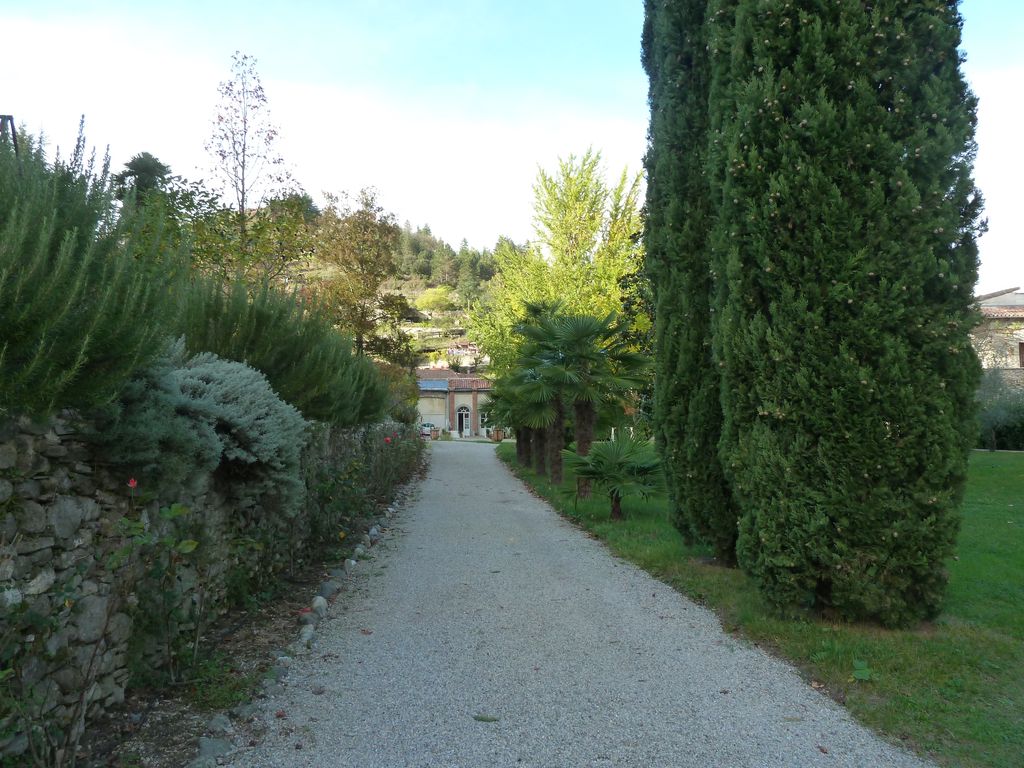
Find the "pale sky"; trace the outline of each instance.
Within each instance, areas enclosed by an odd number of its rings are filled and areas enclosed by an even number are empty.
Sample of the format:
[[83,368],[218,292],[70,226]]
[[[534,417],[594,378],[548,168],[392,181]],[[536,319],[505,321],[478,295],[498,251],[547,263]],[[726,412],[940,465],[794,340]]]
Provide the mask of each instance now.
[[[491,247],[501,234],[520,242],[532,237],[532,187],[538,167],[553,168],[559,158],[593,147],[602,152],[609,175],[641,168],[647,129],[647,82],[640,63],[642,0],[264,0],[260,3],[225,0],[158,2],[135,0],[0,0],[0,113],[11,114],[32,133],[45,132],[51,144],[70,148],[82,113],[89,144],[109,148],[115,170],[136,153],[147,150],[187,178],[208,178],[210,161],[203,147],[216,109],[218,83],[229,77],[233,51],[255,55],[273,119],[281,131],[278,148],[297,179],[313,197],[376,186],[382,203],[402,221],[424,225],[457,248],[464,237],[475,247]],[[986,198],[989,233],[982,238],[979,293],[1024,284],[1019,207],[1024,160],[1017,137],[1024,119],[1024,3],[1019,0],[963,0],[965,73],[980,99],[976,178]]]

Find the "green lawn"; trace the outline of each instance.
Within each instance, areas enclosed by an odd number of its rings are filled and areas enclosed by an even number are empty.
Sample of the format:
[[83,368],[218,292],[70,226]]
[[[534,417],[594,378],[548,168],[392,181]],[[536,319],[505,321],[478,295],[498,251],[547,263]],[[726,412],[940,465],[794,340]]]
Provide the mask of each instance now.
[[948,564],[951,576],[945,610],[935,622],[904,631],[824,621],[811,617],[795,620],[781,618],[762,602],[752,582],[740,572],[710,564],[706,549],[687,546],[670,522],[664,501],[625,500],[626,522],[610,523],[607,499],[600,497],[574,505],[571,492],[575,481],[569,473],[560,488],[515,465],[513,444],[505,443],[497,451],[526,482],[568,516],[606,542],[613,552],[635,563],[718,613],[724,627],[791,661],[804,671],[810,684],[828,691],[862,722],[944,765],[1019,768],[1024,762],[1024,454],[978,452],[973,453],[957,558]]

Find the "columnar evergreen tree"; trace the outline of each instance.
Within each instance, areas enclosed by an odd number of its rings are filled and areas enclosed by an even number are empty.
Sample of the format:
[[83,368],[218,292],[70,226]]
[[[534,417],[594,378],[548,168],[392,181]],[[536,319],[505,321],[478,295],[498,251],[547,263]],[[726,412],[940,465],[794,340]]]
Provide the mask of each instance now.
[[655,432],[679,529],[687,536],[707,541],[720,559],[734,563],[738,514],[718,459],[717,446],[721,429],[720,374],[712,359],[711,328],[711,300],[715,290],[711,269],[709,240],[713,216],[708,167],[709,94],[710,82],[705,25],[705,2],[647,0],[643,60],[650,79],[650,148],[646,159],[647,177],[646,265],[655,297],[656,337]]
[[[710,100],[713,155],[722,159],[714,260],[726,280],[715,344],[724,370],[723,405],[727,417],[720,450],[724,467],[743,510],[738,546],[739,564],[758,579],[767,598],[779,605],[811,605],[847,616],[898,625],[937,613],[946,580],[943,562],[953,552],[968,449],[973,433],[973,396],[980,370],[969,342],[981,202],[971,178],[975,102],[959,70],[960,19],[956,0],[928,2],[839,0],[835,2],[738,0],[730,47],[712,45],[712,71],[729,75]],[[711,19],[711,27],[733,23],[724,13]]]

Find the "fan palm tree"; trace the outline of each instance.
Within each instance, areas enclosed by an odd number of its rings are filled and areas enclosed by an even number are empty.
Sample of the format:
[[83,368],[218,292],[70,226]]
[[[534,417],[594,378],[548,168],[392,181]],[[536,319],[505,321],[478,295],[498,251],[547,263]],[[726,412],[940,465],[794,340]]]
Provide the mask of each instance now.
[[[613,404],[621,407],[625,393],[642,385],[650,365],[650,358],[629,349],[626,334],[628,325],[618,322],[614,312],[603,318],[586,315],[562,315],[555,312],[546,315],[534,312],[534,322],[522,324],[517,330],[525,337],[528,361],[557,393],[561,404],[572,403],[577,453],[586,456],[592,444],[600,406]],[[582,476],[578,479],[577,492],[582,499],[590,496],[590,480]],[[556,452],[563,447],[559,433]]]
[[560,454],[557,461],[551,461],[552,445],[556,453],[562,447],[560,438],[555,437],[555,432],[561,432],[564,415],[557,389],[545,372],[533,366],[525,365],[511,375],[507,381],[513,397],[520,405],[517,416],[522,426],[528,428],[531,439],[530,451],[535,471],[540,475],[548,474],[553,483],[561,483],[562,475]]
[[480,409],[487,415],[488,423],[496,426],[509,427],[514,430],[516,439],[516,457],[519,464],[528,467],[532,465],[532,429],[526,425],[528,404],[517,394],[508,377],[501,377],[494,382],[487,403]]
[[[665,488],[660,459],[649,442],[628,437],[613,441],[595,442],[586,456],[567,450],[562,451],[565,462],[576,474],[577,478],[585,478],[607,491],[610,502],[610,515],[613,520],[623,520],[622,501],[627,496],[640,495],[645,498],[663,493]],[[577,499],[581,495],[577,489]]]

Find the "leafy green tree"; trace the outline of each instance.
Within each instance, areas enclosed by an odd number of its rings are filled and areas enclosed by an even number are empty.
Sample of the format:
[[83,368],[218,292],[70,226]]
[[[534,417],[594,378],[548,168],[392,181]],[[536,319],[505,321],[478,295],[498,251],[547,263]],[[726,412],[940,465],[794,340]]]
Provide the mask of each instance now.
[[364,188],[358,198],[358,207],[351,211],[340,208],[337,198],[331,198],[321,216],[318,231],[317,256],[327,269],[323,284],[323,292],[341,328],[354,336],[357,353],[363,354],[378,325],[386,318],[383,286],[386,280],[397,275],[396,253],[400,232],[393,215],[384,211],[377,200],[376,191]]
[[456,284],[459,272],[459,268],[455,253],[450,246],[441,241],[438,246],[434,249],[431,258],[431,280],[435,283],[452,287]]
[[125,170],[112,177],[117,198],[123,200],[131,194],[136,204],[143,204],[151,193],[164,190],[172,178],[170,167],[162,163],[154,156],[146,151],[132,157],[125,165]]
[[420,355],[414,348],[412,336],[404,330],[404,324],[411,319],[414,313],[403,294],[387,292],[382,293],[378,299],[376,321],[373,332],[366,340],[366,352],[375,358],[387,362],[410,372],[414,369],[419,361]]
[[416,298],[415,303],[416,308],[425,312],[441,312],[453,309],[455,305],[452,299],[452,291],[450,287],[446,286],[438,286],[433,288],[429,288]]
[[624,437],[614,441],[595,442],[587,456],[568,450],[561,451],[566,465],[570,467],[578,479],[585,479],[606,491],[610,502],[610,516],[612,520],[623,520],[622,499],[634,495],[639,495],[645,498],[662,494],[665,488],[660,459],[649,442],[629,437]]
[[721,461],[742,510],[737,552],[740,565],[757,579],[766,598],[779,606],[812,606],[851,618],[901,625],[938,613],[946,580],[945,559],[953,554],[968,450],[975,437],[974,398],[980,368],[969,341],[981,201],[971,178],[976,104],[959,71],[960,18],[955,0],[928,4],[883,0],[871,3],[779,4],[767,14],[762,0],[737,0],[735,16],[709,14],[711,27],[730,23],[730,45],[721,47],[711,29],[711,143],[721,161],[711,163],[715,211],[713,270],[725,281],[714,344],[724,373]]
[[609,187],[602,177],[600,154],[589,149],[582,157],[569,156],[552,175],[540,169],[534,191],[534,218],[537,241],[522,247],[502,238],[494,250],[495,276],[490,283],[489,297],[472,310],[469,324],[472,335],[491,358],[493,368],[500,370],[515,366],[519,341],[512,329],[526,317],[526,304],[561,301],[565,312],[602,315],[624,312],[624,277],[640,270],[643,250],[639,243],[641,224],[639,208],[640,178],[623,171],[616,185]]
[[712,301],[716,291],[710,246],[713,211],[708,169],[710,77],[704,3],[647,1],[642,58],[650,80],[650,147],[646,160],[647,176],[646,265],[655,304],[657,361],[653,407],[654,432],[664,468],[676,525],[687,538],[705,541],[723,562],[734,563],[739,514],[717,454],[723,419],[720,398],[721,375],[712,355]]

